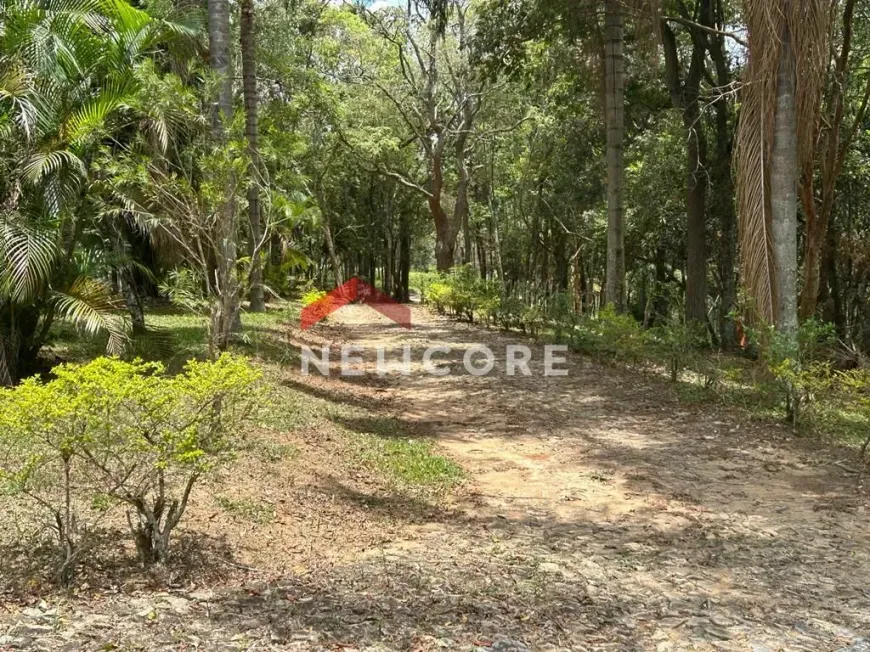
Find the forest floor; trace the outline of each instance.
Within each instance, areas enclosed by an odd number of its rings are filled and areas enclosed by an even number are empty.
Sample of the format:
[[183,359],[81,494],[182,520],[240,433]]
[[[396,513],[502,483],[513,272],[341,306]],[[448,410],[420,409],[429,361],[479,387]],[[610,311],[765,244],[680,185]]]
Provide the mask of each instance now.
[[[143,649],[428,651],[433,650],[633,650],[868,651],[870,632],[870,502],[848,470],[855,453],[813,440],[716,404],[682,402],[676,387],[658,376],[595,363],[568,353],[568,377],[543,376],[543,345],[434,316],[423,308],[413,307],[413,330],[405,331],[365,306],[347,306],[307,334],[285,323],[266,363],[271,378],[286,391],[282,426],[267,418],[259,426],[270,439],[194,496],[190,517],[178,538],[180,552],[171,567],[147,576],[135,570],[129,548],[92,564],[72,593],[50,590],[19,562],[21,551],[10,544],[0,551],[11,570],[0,584],[0,646],[67,650]],[[375,377],[373,352],[366,355],[364,377],[301,375],[297,344],[412,347],[412,375]],[[489,346],[498,358],[492,374],[479,377],[457,372],[464,350],[477,343]],[[453,374],[437,378],[421,372],[422,350],[433,345],[452,346]],[[525,342],[533,351],[532,376],[504,374],[505,345]],[[433,441],[433,451],[413,452],[419,464],[386,470],[407,458],[407,441]],[[437,486],[425,486],[430,470]]]

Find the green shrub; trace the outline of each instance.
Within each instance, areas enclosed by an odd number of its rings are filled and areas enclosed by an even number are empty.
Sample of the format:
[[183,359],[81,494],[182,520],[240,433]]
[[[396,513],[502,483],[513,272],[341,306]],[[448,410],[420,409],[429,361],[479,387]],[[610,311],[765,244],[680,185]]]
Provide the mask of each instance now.
[[543,308],[536,304],[528,306],[524,306],[520,318],[520,322],[522,331],[529,334],[536,339],[544,322],[544,316],[545,312]]
[[580,336],[584,348],[588,348],[590,353],[599,354],[611,359],[629,363],[637,363],[643,361],[646,357],[646,349],[648,342],[648,334],[632,316],[627,314],[618,314],[610,305],[601,310],[597,317],[591,317],[583,321],[580,327],[582,332]]
[[409,289],[419,292],[421,302],[425,303],[429,301],[429,291],[432,284],[437,282],[441,279],[441,275],[437,272],[419,271],[411,271],[409,274]]
[[481,280],[477,283],[475,302],[475,311],[488,327],[497,321],[502,302],[504,292],[502,284],[496,281]]
[[796,333],[791,334],[778,332],[771,328],[762,333],[767,342],[767,346],[763,348],[765,362],[769,371],[780,386],[785,403],[787,416],[796,428],[801,420],[803,409],[810,407],[815,396],[831,386],[831,364],[827,361],[836,340],[833,325],[821,323],[815,320],[809,320],[801,325]]
[[673,382],[677,381],[682,371],[699,357],[699,351],[708,344],[708,340],[706,330],[703,324],[693,323],[687,323],[676,321],[655,328],[650,331],[650,341],[653,353],[667,369]]
[[569,344],[574,345],[576,338],[576,329],[581,317],[575,310],[573,296],[566,292],[559,292],[548,298],[546,306],[546,319],[553,331],[556,341],[562,341],[567,336]]
[[455,316],[473,321],[479,298],[479,281],[476,271],[469,265],[461,265],[453,268],[447,278],[451,286],[450,303],[450,309]]
[[474,268],[468,265],[454,267],[449,274],[435,275],[428,273],[422,273],[418,281],[425,281],[424,301],[432,306],[441,314],[449,314],[473,322],[476,317],[483,319],[488,325],[498,320],[503,292],[502,283],[479,278]]
[[54,369],[55,379],[44,383],[35,378],[0,393],[0,482],[7,493],[31,499],[47,513],[63,554],[58,573],[65,582],[83,547],[79,545],[98,515],[116,505],[124,505],[140,557],[145,564],[167,560],[171,533],[184,515],[193,486],[203,476],[232,456],[239,440],[238,428],[257,404],[259,374],[243,358],[226,354],[212,362],[189,361],[181,374],[168,377],[161,363],[125,362],[115,358],[99,358],[83,366],[61,365]]
[[847,371],[836,375],[837,387],[845,396],[851,411],[857,414],[861,425],[865,428],[862,445],[860,451],[862,461],[866,461],[867,450],[870,445],[870,369],[863,368]]
[[327,292],[321,290],[313,289],[309,289],[302,294],[301,301],[304,306],[308,306],[315,303],[319,301],[327,296]]
[[522,316],[525,306],[521,300],[514,296],[509,296],[501,299],[495,315],[496,322],[503,328],[509,330],[521,329],[522,325]]
[[441,280],[432,283],[429,287],[427,301],[433,305],[437,312],[444,314],[452,304],[452,286],[445,280]]

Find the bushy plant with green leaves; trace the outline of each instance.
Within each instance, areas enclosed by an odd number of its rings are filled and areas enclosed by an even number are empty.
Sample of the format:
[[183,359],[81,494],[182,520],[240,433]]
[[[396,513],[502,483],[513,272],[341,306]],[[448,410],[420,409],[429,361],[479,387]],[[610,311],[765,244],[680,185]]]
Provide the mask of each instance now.
[[327,296],[327,292],[321,290],[313,289],[309,289],[302,294],[301,301],[303,306],[308,306],[312,304],[316,303],[321,300]]
[[846,398],[852,411],[858,414],[861,424],[866,429],[860,451],[862,461],[867,462],[867,452],[870,445],[870,369],[860,368],[842,372],[836,375],[836,386]]
[[477,284],[475,300],[475,311],[487,326],[494,324],[498,317],[502,302],[504,291],[502,284],[500,282],[491,280],[480,280]]
[[56,539],[60,553],[57,569],[58,578],[65,583],[70,579],[72,567],[82,551],[81,542],[87,539],[99,518],[99,509],[95,514],[76,489],[77,479],[84,474],[84,461],[76,454],[82,439],[89,428],[94,406],[84,393],[71,392],[59,382],[43,384],[36,377],[25,380],[14,389],[0,390],[0,487],[5,494],[26,497],[41,508]]
[[500,302],[495,317],[496,322],[503,328],[507,330],[515,330],[522,328],[522,316],[525,309],[525,306],[521,299],[515,296],[504,296]]
[[453,268],[447,278],[451,286],[451,297],[450,308],[455,316],[473,321],[478,302],[479,288],[479,279],[475,270],[469,265],[461,265]]
[[761,334],[767,339],[764,358],[769,371],[781,387],[785,402],[787,416],[795,427],[800,423],[803,409],[810,406],[815,396],[831,386],[832,368],[828,360],[836,339],[833,325],[819,322],[815,320],[808,320],[802,324],[795,333],[784,333],[769,329]]
[[66,580],[81,551],[80,541],[93,519],[88,517],[119,505],[127,508],[127,519],[143,564],[166,561],[170,551],[170,535],[183,518],[194,484],[213,469],[231,458],[243,437],[239,428],[259,402],[258,382],[261,374],[242,357],[224,354],[215,361],[189,361],[180,375],[168,376],[162,363],[99,358],[85,365],[61,365],[54,369],[55,378],[45,383],[33,378],[0,393],[0,479],[6,492],[31,499],[49,515],[63,553],[60,568],[61,579]]
[[580,316],[575,309],[573,297],[568,292],[559,292],[548,298],[546,305],[546,319],[553,331],[556,341],[562,341],[567,337],[569,344],[574,345],[576,337],[576,328],[580,320]]
[[525,333],[530,334],[533,338],[537,337],[544,323],[545,313],[545,309],[537,304],[533,304],[524,306],[521,313],[520,320],[521,329]]
[[648,342],[648,334],[636,320],[630,315],[617,313],[612,306],[606,306],[597,317],[590,317],[581,324],[582,335],[580,339],[582,343],[581,347],[588,349],[590,353],[600,355],[613,360],[635,364],[645,359]]
[[688,323],[676,320],[650,330],[650,340],[654,355],[660,359],[667,369],[672,381],[676,382],[685,368],[698,358],[699,351],[708,344],[708,337],[704,325],[696,322]]
[[445,279],[437,281],[429,285],[426,301],[432,305],[439,314],[444,314],[452,305],[452,300],[453,292],[452,285]]
[[459,318],[473,322],[476,316],[491,325],[497,318],[502,300],[503,290],[501,283],[480,279],[471,265],[461,265],[453,268],[449,274],[444,274],[433,277],[428,276],[424,300],[442,314],[447,313]]
[[421,302],[425,303],[429,301],[429,290],[431,286],[441,280],[441,276],[438,272],[418,271],[411,271],[409,274],[409,289],[416,291],[419,294]]

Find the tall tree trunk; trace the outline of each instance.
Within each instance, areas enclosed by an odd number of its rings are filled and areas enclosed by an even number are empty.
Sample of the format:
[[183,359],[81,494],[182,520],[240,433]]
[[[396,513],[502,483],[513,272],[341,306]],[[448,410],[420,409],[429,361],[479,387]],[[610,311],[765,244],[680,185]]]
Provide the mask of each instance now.
[[625,128],[624,121],[624,63],[623,50],[624,24],[621,9],[618,0],[605,0],[605,122],[607,134],[606,151],[608,215],[607,246],[606,302],[613,305],[617,311],[624,311],[625,300],[624,204],[624,178],[625,174],[623,144]]
[[[232,330],[237,322],[239,310],[239,284],[236,271],[237,249],[236,207],[234,197],[236,180],[231,171],[226,170],[224,185],[225,194],[218,208],[218,220],[213,238],[216,251],[216,299],[212,308],[212,338],[210,349],[212,355],[227,348]],[[208,0],[209,65],[218,80],[213,119],[213,133],[215,142],[221,147],[226,144],[226,125],[231,123],[233,114],[232,97],[232,76],[230,67],[229,26],[229,0]]]
[[333,270],[335,287],[337,287],[343,284],[344,280],[342,276],[341,265],[339,257],[336,249],[330,224],[326,212],[322,210],[323,220],[323,228],[325,241],[331,265]]
[[258,143],[258,98],[256,69],[254,11],[253,0],[240,0],[240,38],[245,116],[245,129],[249,160],[249,175],[247,193],[251,240],[250,246],[251,266],[249,277],[250,286],[249,297],[251,312],[265,312],[265,300],[263,282],[263,268],[261,252],[263,245],[263,229],[260,206],[259,185],[261,178],[260,157]]
[[[684,81],[680,76],[680,64],[676,36],[666,21],[662,23],[662,37],[666,66],[666,82],[675,108],[681,109],[685,132],[687,161],[686,180],[687,250],[685,312],[686,321],[706,323],[707,276],[706,253],[707,146],[699,102],[700,84],[704,72],[705,44],[705,35],[693,26],[689,28],[692,44],[691,62]],[[709,0],[701,0],[702,13],[709,14]]]
[[473,258],[473,249],[469,214],[466,212],[462,217],[463,242],[462,257],[462,261],[463,265],[471,265]]
[[[800,299],[800,317],[805,320],[815,315],[820,291],[820,264],[828,226],[832,217],[837,180],[842,170],[847,150],[857,132],[854,128],[847,130],[842,130],[845,114],[844,95],[847,87],[853,30],[855,0],[846,0],[842,16],[842,42],[830,83],[828,110],[820,146],[821,154],[819,163],[821,182],[821,201],[817,207],[814,189],[814,167],[812,159],[805,164],[802,176],[801,197],[806,223],[803,275],[803,287]],[[853,125],[858,125],[866,108],[865,103]],[[870,94],[869,81],[866,93]]]
[[[718,268],[720,284],[720,299],[718,319],[719,338],[723,350],[733,350],[736,346],[736,332],[732,314],[737,298],[736,254],[737,248],[737,223],[734,196],[734,183],[732,174],[733,134],[730,122],[730,105],[728,97],[723,93],[714,101],[715,121],[715,156],[711,168],[713,194],[712,209],[719,223],[718,256]],[[716,81],[719,88],[728,88],[731,83],[731,72],[726,53],[724,35],[708,36],[710,56],[716,71]],[[709,27],[724,29],[725,20],[722,0],[717,0],[715,4],[716,9],[701,13],[702,22]]]
[[410,216],[404,211],[400,214],[399,221],[399,248],[398,281],[397,285],[394,289],[394,298],[401,302],[406,303],[410,300],[409,280],[411,261],[411,233]]
[[798,162],[797,130],[795,100],[795,61],[790,36],[786,31],[782,44],[782,52],[777,75],[776,102],[770,174],[771,212],[772,224],[771,228],[777,295],[776,327],[783,333],[794,333],[798,326],[797,303],[797,200]]
[[701,117],[697,98],[694,98],[684,112],[683,118],[687,133],[687,221],[686,320],[701,323],[706,323],[707,276],[706,253],[706,191],[707,187],[706,164],[706,140],[701,123]]
[[552,235],[553,243],[554,279],[554,287],[559,292],[564,292],[568,290],[569,284],[569,264],[566,253],[566,235],[563,228],[558,228],[556,232]]

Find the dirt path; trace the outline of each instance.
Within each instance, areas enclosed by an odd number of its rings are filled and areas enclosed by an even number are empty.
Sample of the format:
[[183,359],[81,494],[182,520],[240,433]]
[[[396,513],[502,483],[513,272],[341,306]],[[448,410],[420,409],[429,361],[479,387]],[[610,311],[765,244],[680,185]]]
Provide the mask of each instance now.
[[[414,307],[412,331],[405,331],[364,306],[347,306],[307,336],[312,343],[350,342],[366,348],[412,346],[413,373],[375,378],[372,352],[362,365],[370,375],[354,378],[302,376],[296,362],[284,364],[281,383],[296,388],[302,402],[287,409],[322,411],[344,429],[372,432],[384,418],[401,420],[404,432],[430,438],[468,473],[466,485],[441,504],[425,496],[391,491],[355,469],[320,459],[337,454],[344,436],[333,427],[296,432],[299,461],[233,467],[231,482],[262,493],[277,506],[274,523],[232,525],[214,508],[206,485],[183,535],[207,567],[231,571],[213,579],[194,568],[173,569],[158,593],[134,580],[73,592],[0,609],[0,649],[91,650],[252,650],[402,652],[500,652],[724,650],[767,652],[787,650],[868,652],[870,632],[870,523],[854,478],[835,465],[846,453],[789,437],[788,433],[716,407],[682,404],[669,382],[628,370],[601,366],[569,353],[567,378],[543,376],[543,347],[516,337],[451,322]],[[423,349],[435,345],[453,347],[440,363],[460,367],[464,351],[475,344],[487,344],[498,359],[491,375],[476,377],[461,372],[437,378],[420,372]],[[504,375],[505,346],[524,342],[532,348],[531,377]],[[350,403],[362,410],[350,420],[329,415]]]
[[[351,307],[339,315],[355,343],[368,347],[412,345],[415,367],[411,376],[392,380],[391,387],[402,417],[432,439],[471,474],[471,497],[460,505],[462,518],[417,527],[418,539],[395,546],[398,558],[411,564],[415,556],[431,566],[456,564],[478,590],[479,569],[491,569],[491,584],[502,591],[499,573],[510,575],[528,608],[505,633],[534,645],[552,644],[570,649],[835,650],[870,634],[870,523],[853,479],[834,464],[836,451],[820,450],[773,428],[754,424],[720,410],[679,403],[667,383],[569,356],[568,377],[543,377],[543,346],[533,345],[532,377],[504,375],[505,346],[518,338],[456,324],[416,308],[410,335],[365,308]],[[452,346],[455,369],[464,350],[477,342],[491,347],[498,359],[492,374],[480,378],[461,373],[437,378],[420,372],[422,349],[432,345]]]

